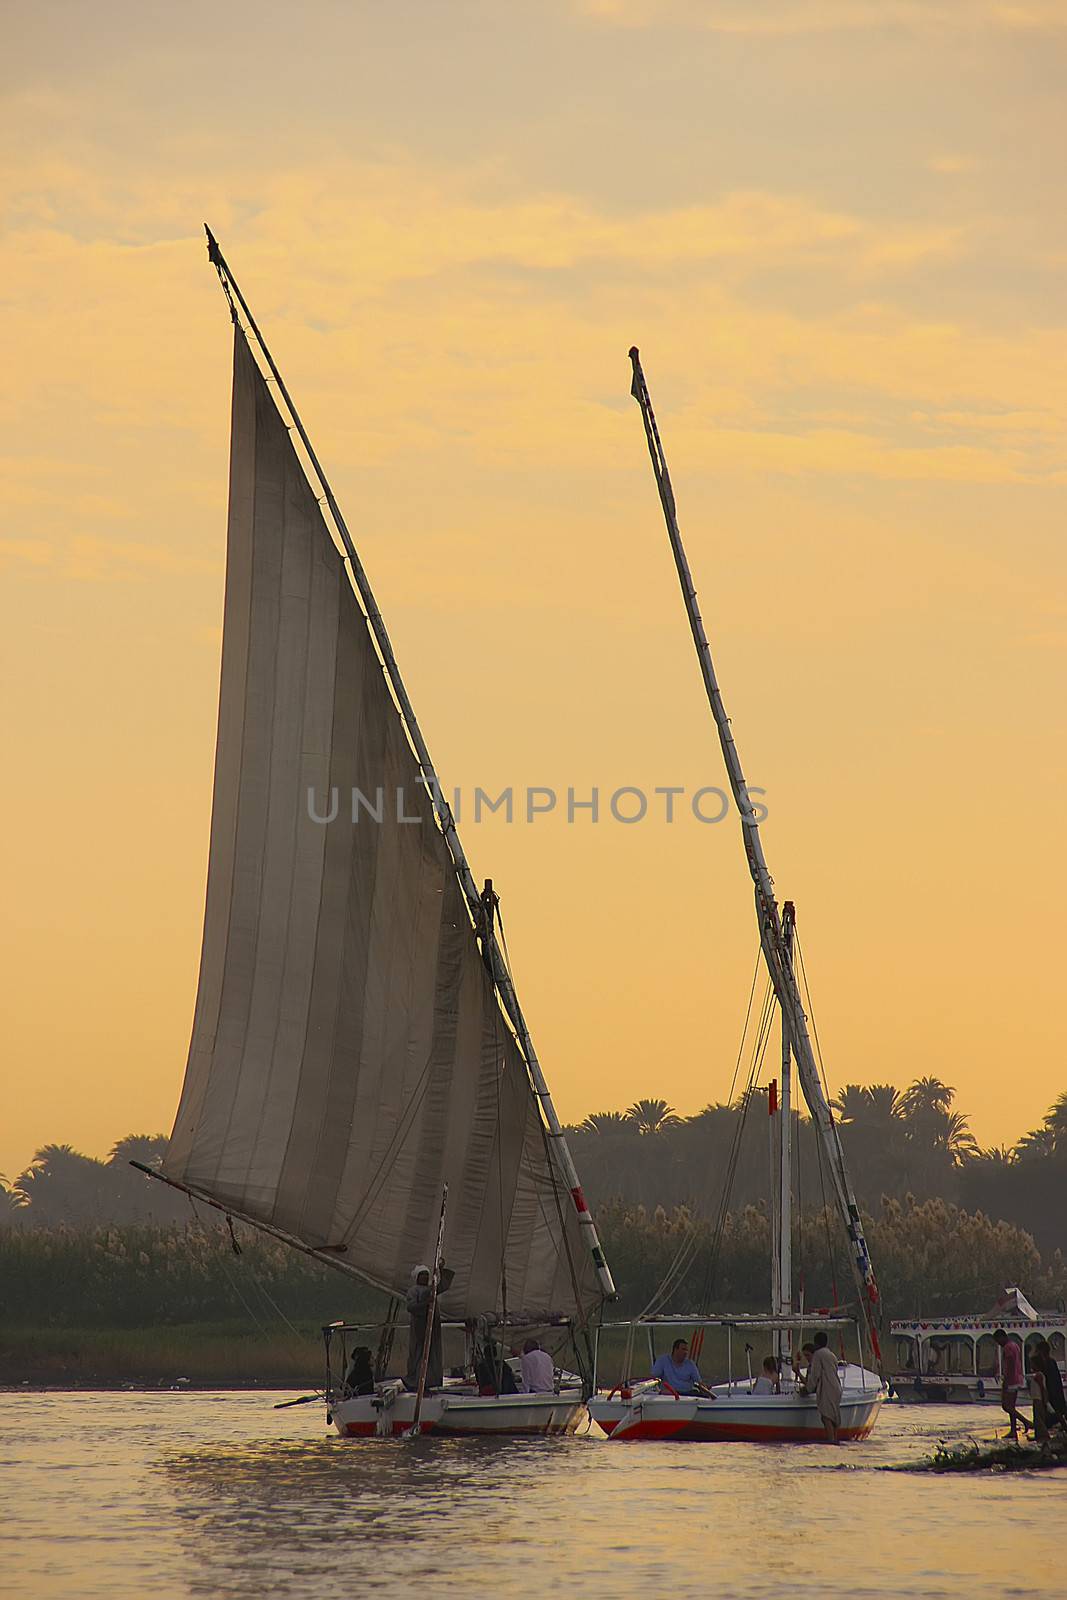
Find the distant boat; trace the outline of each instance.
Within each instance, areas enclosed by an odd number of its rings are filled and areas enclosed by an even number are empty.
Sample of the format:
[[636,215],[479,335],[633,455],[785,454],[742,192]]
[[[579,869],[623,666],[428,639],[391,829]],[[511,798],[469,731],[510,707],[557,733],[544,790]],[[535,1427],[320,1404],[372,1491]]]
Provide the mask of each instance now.
[[1020,1288],[1009,1287],[989,1312],[956,1316],[897,1319],[890,1322],[890,1337],[893,1343],[890,1381],[895,1398],[904,1403],[1000,1403],[1001,1355],[992,1334],[1000,1327],[1021,1349],[1025,1373],[1029,1374],[1032,1348],[1040,1340],[1047,1340],[1062,1372],[1067,1358],[1067,1313],[1061,1310],[1037,1311]]
[[[669,472],[637,348],[630,350],[633,374],[632,393],[640,407],[655,478],[703,680],[719,736],[735,804],[740,815],[745,852],[754,886],[761,950],[782,1018],[781,1101],[768,1100],[777,1122],[772,1190],[775,1194],[770,1315],[765,1317],[682,1315],[648,1317],[639,1324],[652,1350],[657,1334],[693,1332],[698,1348],[706,1328],[774,1334],[778,1392],[756,1393],[750,1376],[714,1386],[707,1397],[667,1394],[652,1382],[626,1383],[590,1399],[590,1413],[612,1439],[670,1438],[709,1441],[811,1441],[825,1436],[813,1396],[804,1393],[793,1377],[792,1334],[801,1321],[808,1328],[834,1329],[851,1320],[839,1312],[806,1315],[793,1299],[791,1252],[791,1064],[795,1062],[850,1247],[850,1261],[859,1303],[858,1325],[865,1329],[873,1360],[880,1365],[876,1280],[837,1130],[823,1088],[793,963],[794,908],[788,901],[780,913],[763,850],[756,811],[750,798],[729,720],[726,715],[679,527]],[[888,1391],[879,1371],[842,1360],[838,1368],[842,1388],[840,1438],[861,1438],[870,1433]]]
[[[493,884],[476,885],[356,547],[277,367],[210,230],[208,252],[230,304],[234,333],[226,597],[207,895],[199,984],[185,1083],[161,1177],[177,1189],[395,1297],[379,1339],[372,1392],[350,1396],[343,1385],[349,1326],[326,1329],[327,1351],[343,1359],[326,1384],[329,1414],[340,1432],[568,1432],[585,1415],[595,1322],[614,1287],[503,953]],[[462,1370],[432,1392],[425,1365],[413,1392],[386,1371],[393,1326],[419,1263],[429,1264],[438,1314],[467,1336]],[[565,1361],[553,1393],[488,1395],[470,1380],[477,1346],[493,1349],[499,1388],[505,1389],[503,1345],[531,1333]],[[442,660],[457,701],[463,686]]]

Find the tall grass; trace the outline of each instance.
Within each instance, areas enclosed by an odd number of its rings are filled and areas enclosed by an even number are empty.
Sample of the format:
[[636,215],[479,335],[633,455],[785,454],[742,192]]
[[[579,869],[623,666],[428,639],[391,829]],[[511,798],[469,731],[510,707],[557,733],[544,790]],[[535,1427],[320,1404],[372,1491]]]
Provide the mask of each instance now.
[[183,1377],[195,1384],[240,1385],[317,1386],[321,1380],[322,1357],[314,1329],[299,1330],[303,1337],[284,1331],[266,1336],[240,1325],[223,1324],[129,1329],[12,1327],[0,1330],[0,1384],[63,1384],[122,1383],[171,1385]]
[[379,1315],[385,1298],[356,1280],[251,1230],[238,1230],[241,1254],[235,1255],[226,1229],[199,1225],[182,1227],[135,1226],[94,1228],[0,1229],[0,1324],[60,1328],[134,1328],[237,1320],[271,1333],[286,1319],[314,1323]]

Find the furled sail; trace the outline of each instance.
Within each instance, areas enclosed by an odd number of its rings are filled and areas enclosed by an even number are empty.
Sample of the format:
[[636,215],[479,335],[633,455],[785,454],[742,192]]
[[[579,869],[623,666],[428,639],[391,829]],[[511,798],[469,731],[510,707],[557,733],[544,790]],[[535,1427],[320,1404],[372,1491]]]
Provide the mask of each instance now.
[[406,1288],[413,1264],[431,1259],[443,1182],[449,1185],[445,1259],[456,1277],[442,1303],[445,1315],[575,1316],[599,1301],[595,1273],[517,1046],[501,1013],[451,860],[351,585],[278,409],[239,327],[235,327],[228,547],[222,673],[206,910],[198,994],[186,1077],[164,1173],[239,1215],[326,1252],[391,1292]]

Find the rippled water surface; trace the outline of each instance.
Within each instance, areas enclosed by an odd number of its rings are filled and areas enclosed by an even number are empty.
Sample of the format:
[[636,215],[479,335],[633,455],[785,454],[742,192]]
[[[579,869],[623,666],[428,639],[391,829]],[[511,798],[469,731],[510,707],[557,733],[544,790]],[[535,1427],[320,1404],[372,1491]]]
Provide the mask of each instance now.
[[266,1394],[0,1394],[0,1594],[24,1597],[310,1596],[351,1600],[362,1594],[449,1596],[640,1595],[761,1597],[854,1596],[1060,1596],[1066,1592],[1067,1474],[928,1477],[881,1473],[877,1465],[920,1457],[941,1438],[988,1434],[999,1414],[991,1408],[885,1408],[872,1440],[844,1447],[607,1443],[590,1438],[520,1441],[343,1441],[327,1433],[316,1405],[274,1412]]

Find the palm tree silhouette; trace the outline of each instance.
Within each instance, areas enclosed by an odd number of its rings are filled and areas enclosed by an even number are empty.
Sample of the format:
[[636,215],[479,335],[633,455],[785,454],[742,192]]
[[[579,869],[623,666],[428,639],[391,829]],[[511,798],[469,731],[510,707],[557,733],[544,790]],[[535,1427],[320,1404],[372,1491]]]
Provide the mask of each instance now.
[[681,1119],[664,1099],[641,1099],[634,1102],[628,1109],[625,1116],[640,1134],[652,1134],[680,1125]]
[[631,1123],[627,1116],[617,1110],[589,1114],[579,1126],[579,1131],[601,1135],[631,1132]]

